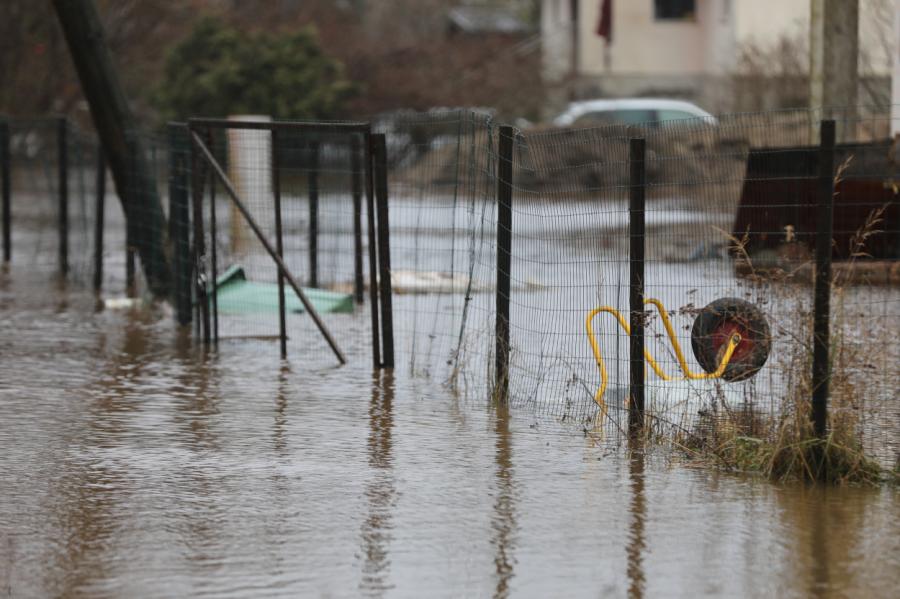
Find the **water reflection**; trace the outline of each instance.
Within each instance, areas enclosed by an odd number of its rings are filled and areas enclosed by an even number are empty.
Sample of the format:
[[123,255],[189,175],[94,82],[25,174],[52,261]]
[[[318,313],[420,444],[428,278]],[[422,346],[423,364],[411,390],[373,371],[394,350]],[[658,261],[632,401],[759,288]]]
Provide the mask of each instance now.
[[810,597],[834,596],[840,594],[840,589],[863,589],[867,582],[859,568],[852,567],[858,562],[853,557],[862,552],[864,541],[860,536],[860,531],[866,530],[867,507],[871,505],[879,492],[871,489],[840,489],[811,486],[806,488],[792,487],[778,490],[778,496],[784,528],[796,531],[789,540],[789,550],[793,557],[791,576],[802,583]]
[[628,597],[635,599],[640,599],[644,596],[645,586],[644,554],[646,547],[645,533],[646,513],[646,502],[644,488],[644,449],[640,440],[630,440],[629,475],[631,498],[629,506],[629,518],[628,541],[626,546],[628,587]]
[[512,444],[509,407],[507,403],[500,403],[495,407],[494,432],[496,437],[495,444],[495,459],[496,497],[493,508],[491,544],[495,547],[494,563],[496,568],[496,582],[494,598],[508,598],[510,590],[510,582],[514,575],[514,568],[516,561],[513,555],[515,536],[517,531],[516,512],[516,486],[512,461]]
[[219,414],[219,405],[221,401],[218,385],[220,378],[216,371],[216,354],[203,352],[198,359],[187,362],[176,378],[178,382],[170,387],[169,391],[176,400],[174,419],[181,429],[179,437],[183,437],[185,444],[191,451],[198,452],[220,448],[219,436],[214,429],[213,417]]
[[286,411],[288,402],[289,390],[289,376],[291,373],[290,365],[287,361],[283,361],[278,376],[278,384],[275,399],[275,411],[273,429],[273,447],[279,455],[286,455],[286,450],[287,446],[285,438],[285,432],[287,421]]
[[366,485],[365,494],[368,504],[368,514],[362,525],[361,535],[364,560],[360,589],[369,596],[380,596],[393,587],[389,582],[390,567],[389,544],[392,538],[392,512],[397,493],[395,486],[393,467],[393,448],[392,444],[394,383],[393,371],[387,370],[374,373],[369,410],[368,460],[371,471],[371,479]]
[[129,500],[128,490],[121,479],[112,469],[96,464],[83,464],[78,466],[72,466],[66,476],[59,481],[60,496],[57,501],[59,524],[62,536],[55,566],[51,569],[56,580],[49,581],[49,587],[53,589],[56,596],[64,597],[76,595],[96,582],[107,580],[110,576],[104,556],[119,524],[115,514],[116,505]]
[[[116,463],[108,459],[104,451],[126,445],[135,416],[140,410],[140,398],[130,391],[139,386],[144,362],[149,351],[146,334],[139,322],[130,321],[125,324],[121,347],[101,370],[92,385],[93,391],[83,428],[75,432],[71,448],[62,466],[64,475],[57,481],[54,504],[62,536],[56,571],[59,578],[49,583],[62,597],[77,594],[95,582],[108,578],[109,574],[103,558],[120,523],[116,515],[117,506],[131,502],[131,493]],[[99,334],[97,351],[102,353],[107,343],[107,337]],[[70,399],[76,401],[81,393]]]
[[57,313],[61,314],[67,311],[69,307],[69,294],[66,292],[68,288],[68,283],[66,278],[60,276],[55,279],[55,284],[56,300],[55,309]]
[[67,314],[56,316],[53,285],[35,286],[26,297],[0,276],[0,289],[11,309],[0,317],[0,409],[0,596],[176,597],[181,596],[544,596],[827,596],[892,597],[900,571],[897,491],[775,485],[654,462],[656,445],[621,452],[617,443],[584,446],[581,431],[530,415],[526,408],[490,407],[387,372],[371,380],[368,366],[321,373],[298,359],[279,363],[276,348],[235,342],[219,355],[192,346],[190,329],[173,337],[170,322],[113,310],[99,313],[72,291]]
[[0,261],[0,311],[6,312],[8,310],[14,305],[13,298],[14,300],[12,280],[10,274],[9,263]]

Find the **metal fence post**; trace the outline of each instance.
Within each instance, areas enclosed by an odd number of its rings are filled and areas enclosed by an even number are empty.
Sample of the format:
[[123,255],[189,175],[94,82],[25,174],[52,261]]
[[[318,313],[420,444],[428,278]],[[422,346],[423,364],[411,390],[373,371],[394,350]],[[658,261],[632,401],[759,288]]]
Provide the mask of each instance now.
[[365,140],[364,149],[365,154],[364,165],[369,255],[369,290],[371,311],[373,366],[376,370],[381,368],[381,350],[378,290],[378,262],[376,238],[375,203],[374,204],[373,150],[372,135],[368,133]]
[[[133,248],[133,232],[137,224],[132,219],[128,219],[126,226],[125,261],[125,279],[126,295],[133,298],[136,294],[136,273],[135,252]],[[130,168],[134,171],[138,170],[136,165],[142,160],[137,155],[137,148],[134,144],[130,144],[129,151],[131,155],[129,159]],[[132,184],[135,185],[143,185],[147,183],[137,178]],[[135,193],[140,193],[144,190],[134,189]]]
[[360,143],[358,135],[353,135],[351,145],[351,157],[353,216],[354,248],[354,292],[356,304],[362,304],[364,300],[363,261],[362,226],[362,175],[360,150]]
[[130,239],[130,235],[126,235],[126,289],[128,297],[133,297],[136,293],[135,278],[136,280],[136,268],[135,253]]
[[388,206],[388,182],[386,142],[384,134],[375,134],[373,138],[373,144],[375,167],[375,190],[377,209],[378,247],[379,269],[379,283],[381,312],[382,340],[382,368],[394,369],[394,347],[392,301],[389,213]]
[[11,149],[9,124],[7,120],[0,123],[0,178],[2,178],[2,213],[3,255],[4,262],[9,262],[11,259]]
[[[273,129],[271,133],[271,143],[272,147],[271,160],[272,183],[274,198],[276,241],[276,251],[279,257],[283,259],[283,240],[281,195],[279,137],[277,130]],[[279,328],[280,347],[282,360],[287,357],[286,313],[284,279],[283,269],[279,268],[278,274]]]
[[68,135],[67,119],[61,116],[57,121],[58,186],[58,234],[59,240],[58,255],[60,272],[63,276],[67,275],[69,270],[68,257]]
[[[202,167],[201,157],[194,143],[191,143],[191,179],[193,227],[193,275],[195,288],[196,304],[198,312],[198,322],[199,332],[205,345],[209,345],[211,341],[210,312],[209,307],[208,289],[205,264],[205,246],[202,205],[205,179]],[[189,129],[189,136],[193,133],[193,129]]]
[[319,146],[318,142],[311,142],[310,147],[310,160],[308,180],[309,220],[310,224],[309,237],[309,286],[318,288],[318,246],[319,224]]
[[93,288],[98,294],[102,290],[103,276],[104,225],[105,211],[106,173],[106,161],[102,145],[98,140],[97,153],[97,165],[95,190],[96,194],[96,212],[94,238],[94,267]]
[[499,137],[497,175],[497,255],[495,304],[496,308],[495,333],[495,397],[498,402],[505,403],[508,399],[509,378],[508,374],[509,362],[511,253],[513,156],[515,136],[513,127],[503,126],[499,130]]
[[[219,338],[218,313],[218,289],[217,282],[218,270],[217,247],[217,225],[216,202],[216,179],[215,174],[212,169],[209,169],[210,207],[210,247],[211,273],[209,277],[208,285],[211,289],[212,317],[212,337],[215,344],[217,345]],[[214,147],[213,142],[213,135],[211,129],[206,129],[206,140],[210,148]]]
[[811,415],[815,435],[820,438],[824,438],[826,434],[830,371],[829,356],[830,344],[830,307],[833,224],[835,120],[826,120],[821,122],[820,133],[819,163],[817,203],[816,256],[816,272],[815,281],[812,384],[812,408]]
[[170,125],[169,131],[170,155],[169,191],[170,211],[170,233],[173,249],[173,300],[175,307],[176,322],[182,326],[191,324],[192,318],[190,273],[190,213],[188,200],[187,151],[184,143],[179,140],[179,131],[184,131],[177,125]]
[[630,273],[629,296],[630,324],[629,349],[629,431],[633,433],[642,429],[644,422],[645,399],[644,388],[644,317],[645,238],[646,141],[642,138],[632,138],[630,142],[630,186],[629,207]]

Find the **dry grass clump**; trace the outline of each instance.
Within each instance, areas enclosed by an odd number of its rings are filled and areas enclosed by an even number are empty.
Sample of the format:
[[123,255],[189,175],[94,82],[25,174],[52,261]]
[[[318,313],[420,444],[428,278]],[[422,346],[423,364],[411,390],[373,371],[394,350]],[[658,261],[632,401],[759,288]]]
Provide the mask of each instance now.
[[[891,385],[891,352],[896,349],[895,333],[857,304],[860,288],[849,288],[853,281],[837,276],[832,289],[831,372],[826,438],[817,438],[811,421],[813,312],[809,305],[809,288],[764,278],[755,279],[752,284],[765,285],[767,291],[792,307],[783,327],[776,324],[773,331],[780,339],[781,350],[773,353],[774,368],[784,376],[775,387],[785,392],[768,411],[762,411],[749,401],[736,410],[729,410],[721,394],[713,400],[711,409],[702,411],[695,427],[677,436],[674,443],[694,459],[704,461],[735,471],[759,473],[775,481],[796,480],[825,482],[834,484],[900,482],[900,461],[888,469],[867,453],[863,445],[864,417],[869,413],[884,416],[880,402],[889,401],[895,391],[881,385]],[[871,235],[861,230],[854,239],[853,260],[863,255],[864,240]],[[749,263],[749,258],[738,240],[733,238],[734,254]],[[881,213],[875,210],[865,226],[872,229],[880,222]],[[876,426],[892,426],[881,419]]]
[[[854,410],[834,402],[830,408],[829,433],[825,439],[815,437],[809,415],[811,390],[809,386],[797,385],[791,397],[782,403],[780,412],[771,416],[755,413],[747,406],[737,411],[702,416],[695,429],[682,435],[674,443],[695,460],[736,472],[757,473],[777,482],[792,480],[824,482],[833,484],[898,482],[900,475],[897,470],[888,470],[866,455],[862,445]],[[844,397],[841,393],[832,397]]]
[[[866,356],[861,346],[841,334],[833,342],[827,436],[822,440],[815,435],[811,420],[812,372],[812,347],[798,340],[811,338],[811,314],[805,313],[798,320],[806,323],[804,334],[792,340],[795,349],[782,359],[778,368],[787,374],[785,385],[788,394],[778,402],[773,413],[762,412],[749,402],[734,410],[725,409],[702,411],[695,427],[674,442],[692,458],[734,471],[757,473],[777,482],[790,480],[813,481],[837,484],[855,483],[872,484],[900,481],[897,469],[889,470],[867,455],[862,443],[861,415],[866,411]],[[722,397],[713,400],[723,406]]]

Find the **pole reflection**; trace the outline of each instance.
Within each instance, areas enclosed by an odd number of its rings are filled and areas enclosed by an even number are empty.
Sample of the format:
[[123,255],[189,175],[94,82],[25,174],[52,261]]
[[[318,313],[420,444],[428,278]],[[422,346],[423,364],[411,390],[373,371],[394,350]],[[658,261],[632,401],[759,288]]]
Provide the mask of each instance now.
[[[202,458],[219,454],[226,434],[217,424],[222,398],[220,387],[221,378],[215,353],[187,345],[178,353],[183,360],[183,370],[177,378],[178,383],[170,388],[170,394],[177,399],[173,415],[177,439],[193,457]],[[179,475],[179,484],[182,492],[190,493],[197,500],[177,510],[174,529],[186,549],[185,560],[195,572],[206,573],[214,571],[223,558],[214,541],[220,536],[227,520],[219,498],[220,489],[215,473],[208,468],[199,466],[184,469]]]
[[289,376],[291,372],[289,363],[285,361],[280,368],[278,378],[278,386],[275,401],[275,408],[273,432],[273,446],[278,454],[285,455],[287,446],[284,435],[287,421],[286,408],[287,410],[287,400],[289,393]]
[[862,536],[869,504],[879,494],[877,489],[841,489],[839,493],[834,489],[818,486],[805,487],[797,485],[780,488],[777,493],[785,530],[786,547],[792,558],[784,574],[789,582],[805,581],[806,591],[809,597],[842,596],[849,594],[848,589],[864,589],[868,581],[863,573],[867,570],[856,561],[860,545],[866,541]]
[[812,502],[812,509],[810,543],[810,559],[811,571],[809,592],[811,597],[824,596],[831,586],[829,541],[826,532],[827,520],[826,516],[827,510],[822,497]]
[[394,384],[393,371],[387,370],[373,373],[372,395],[369,410],[368,460],[372,477],[365,489],[365,495],[368,502],[368,514],[361,528],[362,551],[364,558],[360,588],[365,594],[372,596],[382,596],[393,587],[389,582],[390,567],[389,546],[392,536],[392,515],[396,494],[393,466],[393,412]]
[[496,476],[497,490],[492,521],[492,537],[491,541],[495,548],[496,585],[494,597],[498,599],[508,597],[510,593],[510,583],[514,575],[515,559],[513,555],[515,536],[518,528],[516,520],[516,487],[512,462],[512,442],[509,418],[509,406],[501,402],[495,408],[494,432],[496,436],[495,447]]
[[629,475],[631,495],[631,500],[629,506],[629,523],[628,544],[626,548],[627,565],[626,570],[629,583],[628,596],[633,599],[641,599],[644,595],[646,581],[644,569],[644,554],[646,547],[645,531],[646,517],[646,509],[644,467],[644,450],[641,439],[631,438],[629,442]]
[[[70,596],[79,594],[96,582],[108,577],[106,553],[121,523],[115,515],[116,510],[129,501],[130,489],[120,468],[108,464],[105,450],[117,448],[127,443],[132,431],[134,418],[141,409],[140,403],[129,389],[142,378],[150,343],[140,322],[130,318],[125,325],[121,348],[85,390],[90,398],[83,429],[74,433],[72,446],[62,467],[63,474],[54,486],[58,495],[54,498],[61,531],[60,548],[55,569],[60,577],[49,582],[58,596]],[[98,353],[103,354],[107,340],[102,334],[98,339]]]

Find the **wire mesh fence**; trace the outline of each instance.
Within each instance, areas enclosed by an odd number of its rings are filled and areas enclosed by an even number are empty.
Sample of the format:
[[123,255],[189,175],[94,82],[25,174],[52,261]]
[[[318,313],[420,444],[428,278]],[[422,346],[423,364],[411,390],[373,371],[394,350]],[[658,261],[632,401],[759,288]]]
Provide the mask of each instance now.
[[[900,358],[900,212],[897,157],[887,108],[847,111],[788,111],[623,127],[512,132],[512,155],[500,154],[501,129],[489,116],[468,110],[406,113],[347,130],[311,127],[194,128],[225,176],[219,178],[209,162],[198,161],[187,126],[173,127],[166,138],[141,138],[169,222],[162,241],[189,308],[211,301],[221,342],[260,342],[277,356],[279,333],[279,268],[270,250],[275,247],[289,270],[322,313],[322,320],[352,364],[368,364],[375,349],[372,288],[378,285],[375,191],[370,133],[384,134],[390,221],[390,284],[397,368],[453,385],[464,395],[487,396],[495,390],[497,282],[508,275],[509,333],[509,402],[611,435],[627,429],[630,386],[629,339],[616,314],[627,324],[635,228],[629,202],[638,184],[643,195],[643,294],[659,302],[642,310],[648,364],[644,386],[647,417],[653,430],[686,442],[720,434],[725,426],[776,429],[789,413],[805,409],[812,390],[814,272],[821,184],[820,122],[835,119],[838,141],[828,179],[834,187],[833,272],[831,342],[831,426],[853,426],[870,452],[889,464],[898,457]],[[42,225],[14,230],[14,251],[53,267],[59,179],[51,133],[35,134],[41,145],[26,151],[28,123],[11,123],[15,223],[33,210]],[[78,166],[69,166],[73,238],[72,273],[89,271],[96,146],[82,141]],[[288,356],[319,364],[330,357],[328,344],[291,288],[285,292]],[[711,322],[703,309],[716,301],[755,307],[766,325],[745,326],[731,351],[728,343],[737,329]],[[113,202],[106,202],[106,248],[122,247],[129,233]],[[727,352],[736,361],[766,357],[743,377],[715,371]],[[642,164],[647,183],[635,183],[629,146],[636,137],[647,142]],[[498,225],[498,188],[511,187],[511,225]],[[509,272],[498,271],[498,237],[510,235]],[[260,231],[258,236],[225,187],[226,179]],[[507,182],[497,176],[505,162],[512,174]]]
[[16,262],[36,270],[66,272],[73,280],[86,282],[91,280],[94,225],[96,221],[96,192],[98,161],[97,145],[94,139],[62,119],[12,120],[5,125],[11,195],[16,201],[10,205],[11,214],[18,226],[10,227],[10,249],[16,248]]
[[[785,422],[787,412],[802,409],[811,394],[813,276],[817,205],[819,123],[836,115],[840,142],[835,153],[834,261],[831,409],[834,424],[844,417],[866,430],[863,440],[868,449],[888,462],[896,461],[897,391],[900,375],[900,348],[894,335],[899,309],[897,172],[887,111],[872,110],[849,115],[804,111],[722,117],[717,120],[516,134],[512,183],[509,400],[514,404],[596,426],[601,375],[584,321],[593,310],[607,305],[627,317],[629,273],[629,139],[646,138],[646,297],[658,299],[673,327],[674,343],[656,306],[647,306],[647,350],[667,378],[684,379],[686,374],[711,374],[694,358],[692,328],[703,308],[716,300],[739,299],[761,309],[772,337],[766,365],[746,380],[701,379],[665,380],[647,367],[647,411],[656,429],[686,439],[718,434],[723,422],[751,431]],[[493,385],[497,218],[498,128],[469,114],[455,146],[436,135],[420,135],[417,161],[393,160],[391,210],[411,195],[408,238],[393,235],[395,294],[402,294],[404,279],[440,278],[442,287],[410,301],[399,296],[399,311],[411,306],[397,333],[409,368],[454,381],[468,391],[487,394]],[[626,430],[629,382],[628,337],[610,312],[594,319],[594,338],[609,375],[603,399],[609,414],[600,424],[605,434]],[[863,352],[866,341],[877,344],[877,352]]]
[[[372,195],[371,168],[366,167],[369,139],[367,125],[347,123],[305,125],[276,123],[258,125],[227,121],[191,124],[191,136],[196,134],[193,165],[208,182],[203,188],[205,194],[202,231],[208,238],[208,251],[194,249],[206,254],[213,324],[216,340],[281,340],[283,303],[285,336],[314,356],[345,353],[363,357],[371,346],[369,314],[362,307],[366,294],[364,250],[373,231],[364,225],[363,206]],[[276,253],[286,267],[283,272],[275,259]],[[282,349],[287,354],[287,338]]]

